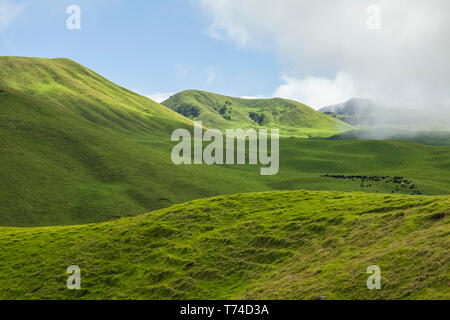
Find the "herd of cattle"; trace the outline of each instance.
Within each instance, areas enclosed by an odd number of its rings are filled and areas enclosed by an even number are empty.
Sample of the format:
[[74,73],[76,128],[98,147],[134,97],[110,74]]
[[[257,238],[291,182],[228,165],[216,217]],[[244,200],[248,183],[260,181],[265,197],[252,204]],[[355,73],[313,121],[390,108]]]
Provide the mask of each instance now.
[[403,189],[406,191],[410,191],[412,195],[421,195],[422,193],[414,183],[408,180],[403,177],[395,176],[394,177],[388,176],[372,176],[350,175],[349,176],[343,175],[325,174],[320,177],[351,180],[354,181],[361,180],[360,188],[368,188],[372,187],[372,183],[377,182],[383,182],[387,184],[391,183],[394,184],[395,188],[391,193],[396,193],[401,191]]

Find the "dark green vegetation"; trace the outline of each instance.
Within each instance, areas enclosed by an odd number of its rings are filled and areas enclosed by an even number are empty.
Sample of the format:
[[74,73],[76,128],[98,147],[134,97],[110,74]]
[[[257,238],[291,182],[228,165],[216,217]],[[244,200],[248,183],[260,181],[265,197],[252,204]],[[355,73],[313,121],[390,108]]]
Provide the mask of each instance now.
[[[192,128],[191,121],[152,101],[113,84],[95,73],[67,59],[41,59],[0,57],[0,185],[0,226],[39,226],[77,224],[105,221],[139,214],[189,200],[223,194],[288,189],[360,191],[360,182],[327,180],[320,176],[326,173],[352,175],[379,175],[402,176],[414,182],[422,193],[429,195],[448,194],[450,189],[450,148],[426,146],[402,141],[317,141],[283,137],[280,142],[280,173],[274,176],[259,176],[259,166],[208,166],[204,165],[176,166],[171,163],[170,152],[175,143],[169,141],[173,129],[181,127]],[[391,193],[393,186],[381,185],[362,191]]]
[[162,103],[162,104],[193,120],[202,121],[205,127],[224,130],[228,128],[240,128],[244,129],[261,127],[268,128],[279,128],[282,136],[308,137],[317,136],[323,137],[332,135],[338,132],[352,129],[351,126],[295,101],[278,98],[272,99],[244,99],[231,97],[205,92],[193,90],[189,90],[178,93]]
[[400,193],[400,191],[404,191],[409,192],[413,195],[421,195],[422,193],[415,184],[411,181],[403,177],[379,176],[352,175],[348,176],[342,175],[334,175],[327,174],[323,175],[324,178],[339,179],[355,181],[360,181],[360,188],[372,188],[378,186],[376,185],[382,183],[392,185],[393,189],[390,193]]
[[[139,216],[105,223],[81,226],[34,228],[0,228],[0,299],[115,299],[119,298],[132,299],[314,299],[322,295],[329,299],[450,299],[449,233],[450,197],[408,196],[334,192],[291,191],[227,196],[198,200]],[[73,263],[81,267],[81,290],[66,290],[66,268]],[[381,268],[381,290],[368,290],[366,268],[374,263]]]

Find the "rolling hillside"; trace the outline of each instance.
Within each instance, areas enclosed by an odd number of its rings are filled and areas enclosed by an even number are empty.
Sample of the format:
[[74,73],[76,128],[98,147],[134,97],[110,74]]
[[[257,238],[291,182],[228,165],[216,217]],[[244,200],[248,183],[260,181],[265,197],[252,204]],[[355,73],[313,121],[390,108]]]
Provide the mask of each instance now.
[[[0,299],[281,299],[401,299],[449,299],[448,218],[450,211],[450,148],[396,140],[374,141],[319,138],[334,133],[339,122],[293,101],[281,100],[243,100],[194,91],[183,92],[170,99],[190,97],[204,113],[204,126],[221,128],[278,127],[283,132],[280,141],[280,172],[274,176],[260,176],[260,165],[186,165],[176,166],[171,162],[170,153],[175,143],[170,141],[171,132],[178,128],[193,129],[191,120],[166,107],[114,84],[92,71],[70,60],[9,57],[0,57],[0,248]],[[82,290],[66,290],[66,268],[74,263],[82,268]],[[382,271],[382,290],[370,291],[366,288],[367,266],[378,264]],[[193,110],[189,101],[184,110]],[[317,139],[301,139],[310,134]],[[273,191],[281,190],[308,189],[299,191]]]
[[203,187],[193,185],[189,176],[178,175],[175,166],[169,175],[164,169],[170,161],[170,151],[166,152],[158,145],[163,141],[169,148],[170,134],[174,129],[182,127],[192,128],[191,121],[152,101],[113,84],[95,73],[67,59],[48,59],[0,57],[0,136],[0,198],[1,204],[0,225],[48,225],[82,223],[110,220],[125,215],[142,213],[158,207],[168,206],[162,198],[177,194],[180,187],[187,190],[180,198],[190,199],[201,194]]
[[[170,154],[174,143],[169,140],[172,130],[180,127],[193,128],[189,120],[163,106],[111,83],[93,72],[69,60],[0,57],[0,150],[0,226],[41,226],[92,223],[132,216],[190,200],[224,194],[287,189],[359,191],[391,193],[396,187],[389,183],[377,183],[362,189],[359,182],[323,178],[323,174],[401,175],[414,182],[424,195],[448,194],[450,189],[449,163],[450,147],[430,147],[402,141],[312,141],[296,138],[281,138],[280,143],[280,172],[275,176],[259,176],[259,166],[209,166],[205,165],[179,166],[172,164]],[[402,189],[395,193],[409,193],[409,189]]]
[[[51,59],[16,57],[0,57],[0,86],[3,92],[2,105],[6,104],[10,101],[5,101],[8,90],[12,89],[15,93],[20,92],[25,97],[31,97],[39,101],[33,102],[37,105],[48,104],[45,109],[58,108],[66,112],[70,111],[93,124],[103,127],[120,130],[140,130],[144,129],[158,131],[164,127],[165,122],[172,122],[172,127],[176,127],[183,123],[191,125],[191,122],[153,101],[112,83],[94,72],[68,59]],[[43,108],[37,106],[35,112]]]
[[[333,192],[293,191],[234,195],[198,200],[139,216],[106,223],[67,227],[25,228],[0,228],[0,299],[289,299],[314,299],[321,297],[328,299],[450,299],[449,232],[450,196],[422,197]],[[66,290],[67,267],[74,264],[81,267],[81,290]],[[381,268],[381,290],[367,290],[367,267],[375,264]]]
[[205,92],[193,90],[187,90],[174,95],[162,103],[162,104],[191,119],[203,121],[203,125],[209,128],[217,128],[223,130],[230,128],[255,128],[259,127],[270,128],[279,128],[282,136],[310,137],[315,136],[329,136],[342,131],[351,130],[351,126],[295,101],[278,98],[270,99],[244,99],[231,97]]

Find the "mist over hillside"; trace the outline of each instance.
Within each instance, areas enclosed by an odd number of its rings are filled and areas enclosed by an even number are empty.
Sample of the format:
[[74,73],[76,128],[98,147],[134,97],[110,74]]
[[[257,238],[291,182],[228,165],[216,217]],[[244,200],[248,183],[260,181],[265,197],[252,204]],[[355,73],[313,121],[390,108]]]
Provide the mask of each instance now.
[[353,98],[342,103],[328,106],[319,109],[320,112],[327,113],[335,113],[347,115],[363,114],[368,113],[373,109],[377,107],[372,100],[363,98]]
[[357,136],[361,138],[374,139],[388,139],[400,136],[416,136],[419,132],[433,131],[448,132],[450,135],[450,110],[438,110],[434,108],[420,108],[405,107],[401,108],[364,98],[353,98],[342,103],[321,108],[319,111],[348,123],[359,128]]

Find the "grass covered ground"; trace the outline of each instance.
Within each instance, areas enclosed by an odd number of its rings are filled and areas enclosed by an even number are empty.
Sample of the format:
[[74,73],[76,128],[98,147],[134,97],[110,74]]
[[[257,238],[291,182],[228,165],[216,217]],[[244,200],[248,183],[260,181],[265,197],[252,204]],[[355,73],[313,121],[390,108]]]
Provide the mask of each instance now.
[[231,128],[279,128],[281,136],[291,137],[326,137],[344,131],[353,129],[353,127],[341,121],[317,111],[296,101],[278,98],[270,99],[243,99],[195,90],[186,90],[174,95],[162,103],[164,105],[193,120],[202,121],[204,126],[223,130]]
[[[450,299],[449,230],[450,196],[409,196],[357,193],[302,191],[286,191],[226,196],[197,200],[135,217],[105,223],[77,226],[34,228],[0,228],[0,299],[290,299],[314,299],[322,295],[329,299]],[[66,268],[73,263],[81,267],[82,290],[66,290]],[[367,266],[376,264],[381,268],[381,290],[367,290]]]
[[[172,164],[170,153],[175,144],[169,140],[172,130],[182,127],[192,129],[191,121],[168,108],[113,84],[92,71],[66,59],[43,59],[8,57],[0,57],[0,218],[0,226],[39,226],[80,224],[106,221],[140,214],[190,200],[224,194],[289,189],[357,191],[391,193],[394,188],[388,184],[375,184],[369,188],[360,188],[360,183],[327,179],[320,176],[326,173],[352,175],[397,175],[412,180],[425,195],[448,194],[450,189],[450,148],[426,146],[402,141],[310,140],[299,138],[281,138],[280,143],[280,172],[274,176],[261,176],[259,166],[177,166]],[[249,103],[261,103],[253,100],[244,100]]]
[[[312,299],[322,296],[332,299],[449,299],[449,239],[448,216],[450,212],[450,148],[393,140],[375,141],[322,138],[336,133],[341,123],[296,102],[281,99],[245,100],[195,91],[182,92],[168,100],[174,109],[195,120],[196,105],[201,108],[204,125],[219,128],[277,127],[281,129],[279,174],[272,176],[260,176],[260,166],[173,165],[169,156],[175,143],[170,141],[171,132],[178,128],[192,129],[192,121],[166,107],[112,83],[71,60],[0,57],[0,271],[0,299],[236,299]],[[424,196],[407,195],[412,191],[382,180],[367,186],[358,181],[326,178],[322,175],[400,176],[414,184]],[[66,268],[74,263],[82,268],[82,291],[66,290]],[[367,266],[378,264],[382,271],[382,290],[370,291],[366,288]],[[230,194],[269,191],[265,193]]]

